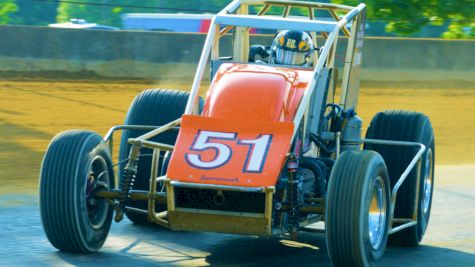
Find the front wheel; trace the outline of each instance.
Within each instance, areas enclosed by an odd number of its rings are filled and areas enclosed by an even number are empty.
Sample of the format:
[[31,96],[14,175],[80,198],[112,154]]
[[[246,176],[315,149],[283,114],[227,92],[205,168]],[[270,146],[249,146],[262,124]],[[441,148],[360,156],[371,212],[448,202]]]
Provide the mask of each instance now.
[[91,253],[101,248],[106,239],[111,225],[113,210],[106,200],[94,197],[97,190],[106,190],[114,186],[114,176],[111,157],[109,152],[101,137],[93,132],[80,130],[72,130],[60,133],[52,140],[43,159],[40,175],[40,207],[42,223],[47,236],[52,245],[61,251],[70,252]]
[[390,188],[386,166],[383,159],[378,153],[371,151],[347,151],[340,156],[333,167],[329,182],[325,216],[327,248],[333,266],[371,266],[381,259],[387,243],[389,218]]
[[[405,141],[423,143],[426,147],[426,151],[422,154],[421,163],[421,168],[413,168],[400,188],[397,194],[397,199],[395,205],[394,218],[405,218],[410,219],[417,213],[418,220],[417,225],[402,230],[393,234],[389,238],[389,244],[407,246],[415,246],[419,244],[423,238],[430,218],[434,181],[435,146],[434,139],[434,132],[430,121],[428,117],[422,113],[399,110],[391,110],[383,112],[379,112],[372,120],[367,132],[366,137],[370,139],[376,139]],[[365,144],[365,149],[373,150],[381,154],[386,162],[391,184],[394,186],[401,175],[405,170],[417,152],[417,148],[392,146],[373,144]]]
[[[152,89],[144,91],[135,98],[128,111],[124,124],[127,125],[138,125],[161,126],[174,120],[180,118],[183,114],[189,97],[189,93],[175,90],[161,89]],[[149,191],[150,176],[152,163],[152,157],[144,155],[152,155],[152,149],[142,148],[140,153],[145,156],[139,159],[138,163],[136,177],[134,183],[133,189]],[[126,130],[122,133],[119,155],[119,177],[122,181],[123,171],[130,151],[131,145],[127,142],[129,138],[134,138],[149,132],[147,131],[134,131]],[[152,138],[151,141],[174,145],[177,138],[177,131],[168,131]],[[149,222],[146,215],[138,213],[130,212],[126,212],[126,216],[135,223],[140,224],[148,224]],[[149,204],[145,201],[140,200],[138,201],[130,200],[126,206],[143,210],[147,210]],[[158,173],[162,173],[163,159],[166,153],[162,152],[158,164],[159,168]],[[165,206],[156,204],[155,211],[162,211],[166,209]]]

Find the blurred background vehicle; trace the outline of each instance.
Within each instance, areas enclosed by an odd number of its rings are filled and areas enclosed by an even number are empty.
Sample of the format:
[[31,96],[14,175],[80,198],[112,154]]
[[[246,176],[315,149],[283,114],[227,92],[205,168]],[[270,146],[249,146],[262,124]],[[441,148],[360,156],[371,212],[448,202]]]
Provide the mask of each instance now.
[[121,14],[122,24],[122,28],[125,30],[142,30],[161,31],[184,32],[198,32],[205,33],[208,31],[212,16],[211,14],[171,14],[149,13],[127,13],[122,15]]
[[70,19],[70,21],[69,22],[59,23],[53,23],[48,25],[49,27],[58,28],[79,29],[83,29],[102,30],[118,30],[119,28],[106,25],[103,25],[95,23],[90,23],[87,21],[83,19]]

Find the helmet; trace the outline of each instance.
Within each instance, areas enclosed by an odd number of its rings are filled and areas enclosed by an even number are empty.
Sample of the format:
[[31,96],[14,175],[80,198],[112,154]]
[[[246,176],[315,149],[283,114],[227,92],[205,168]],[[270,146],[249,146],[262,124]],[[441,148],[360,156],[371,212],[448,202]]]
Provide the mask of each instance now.
[[294,31],[287,30],[283,31],[280,31],[276,36],[271,47],[271,55],[269,63],[274,64],[294,65],[305,66],[311,66],[314,52],[314,45],[311,37],[308,33],[301,31]]

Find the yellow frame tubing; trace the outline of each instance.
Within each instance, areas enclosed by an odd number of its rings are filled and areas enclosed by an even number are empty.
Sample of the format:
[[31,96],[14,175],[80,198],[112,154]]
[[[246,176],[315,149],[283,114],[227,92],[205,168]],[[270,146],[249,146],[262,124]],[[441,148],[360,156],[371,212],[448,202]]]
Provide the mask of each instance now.
[[[172,151],[174,146],[159,143],[147,140],[181,124],[181,117],[138,137],[129,139],[127,143],[132,144],[131,160],[138,161],[139,149],[144,147],[153,149],[152,164],[149,191],[146,195],[141,192],[131,192],[131,199],[140,199],[149,201],[147,212],[149,220],[165,227],[170,227],[169,212],[176,212],[174,188],[171,180],[165,176],[158,177],[158,164],[161,151]],[[333,65],[338,35],[340,29],[347,35],[356,34],[353,26],[351,33],[345,28],[346,24],[357,19],[359,12],[365,8],[363,4],[353,7],[338,5],[307,2],[287,1],[241,0],[235,0],[218,14],[229,14],[248,15],[248,5],[264,5],[257,15],[264,15],[272,5],[284,6],[284,12],[283,16],[287,16],[292,7],[306,7],[309,11],[309,18],[314,19],[314,9],[327,9],[337,21],[336,26],[326,37],[330,43],[324,46],[320,60],[316,64],[314,72],[318,72],[326,65]],[[219,38],[234,27],[229,25],[219,32],[220,26],[212,18],[211,26],[200,59],[191,91],[184,114],[195,114],[199,88],[209,55],[214,59],[219,59]],[[264,218],[265,226],[262,230],[255,231],[268,236],[272,236],[272,217],[274,186],[261,189],[265,195],[265,209],[263,214],[255,214],[245,218]],[[246,62],[249,51],[249,34],[248,27],[236,27],[234,41],[234,54],[235,60]],[[294,119],[294,124],[299,124],[309,103],[309,99],[316,80],[312,80],[309,84]],[[223,220],[238,216],[243,213],[231,212],[209,211],[208,214],[219,215]],[[97,195],[108,199],[114,199],[120,192],[109,191],[96,193]],[[155,208],[156,203],[164,203],[166,198],[167,211],[156,213]],[[307,207],[302,211],[321,213],[322,207]],[[166,190],[166,194],[156,192],[157,184],[164,183]],[[337,16],[335,11],[343,11],[347,12],[345,16],[341,18]],[[354,38],[350,38],[350,43],[354,43]],[[206,211],[200,213],[206,215]],[[112,139],[110,144],[112,149]]]

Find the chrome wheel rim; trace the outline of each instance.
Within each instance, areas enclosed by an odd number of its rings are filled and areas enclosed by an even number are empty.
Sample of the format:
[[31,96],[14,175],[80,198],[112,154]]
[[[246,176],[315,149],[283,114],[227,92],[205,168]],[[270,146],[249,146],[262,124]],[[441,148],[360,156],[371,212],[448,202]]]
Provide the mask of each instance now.
[[369,240],[372,248],[376,250],[380,247],[383,241],[384,237],[386,223],[387,205],[385,195],[386,197],[386,189],[382,177],[378,176],[372,180],[370,188],[371,190],[371,197],[369,209],[368,228]]
[[105,199],[96,198],[94,193],[98,190],[103,189],[107,189],[110,184],[109,174],[107,164],[104,158],[100,156],[97,156],[93,158],[88,174],[86,186],[86,204],[89,222],[94,229],[99,229],[103,225],[106,220],[108,212],[109,207]]
[[423,199],[423,212],[425,216],[429,211],[430,204],[431,200],[432,184],[432,173],[433,169],[432,167],[433,163],[432,150],[430,147],[427,152],[424,164],[425,168],[424,176]]

